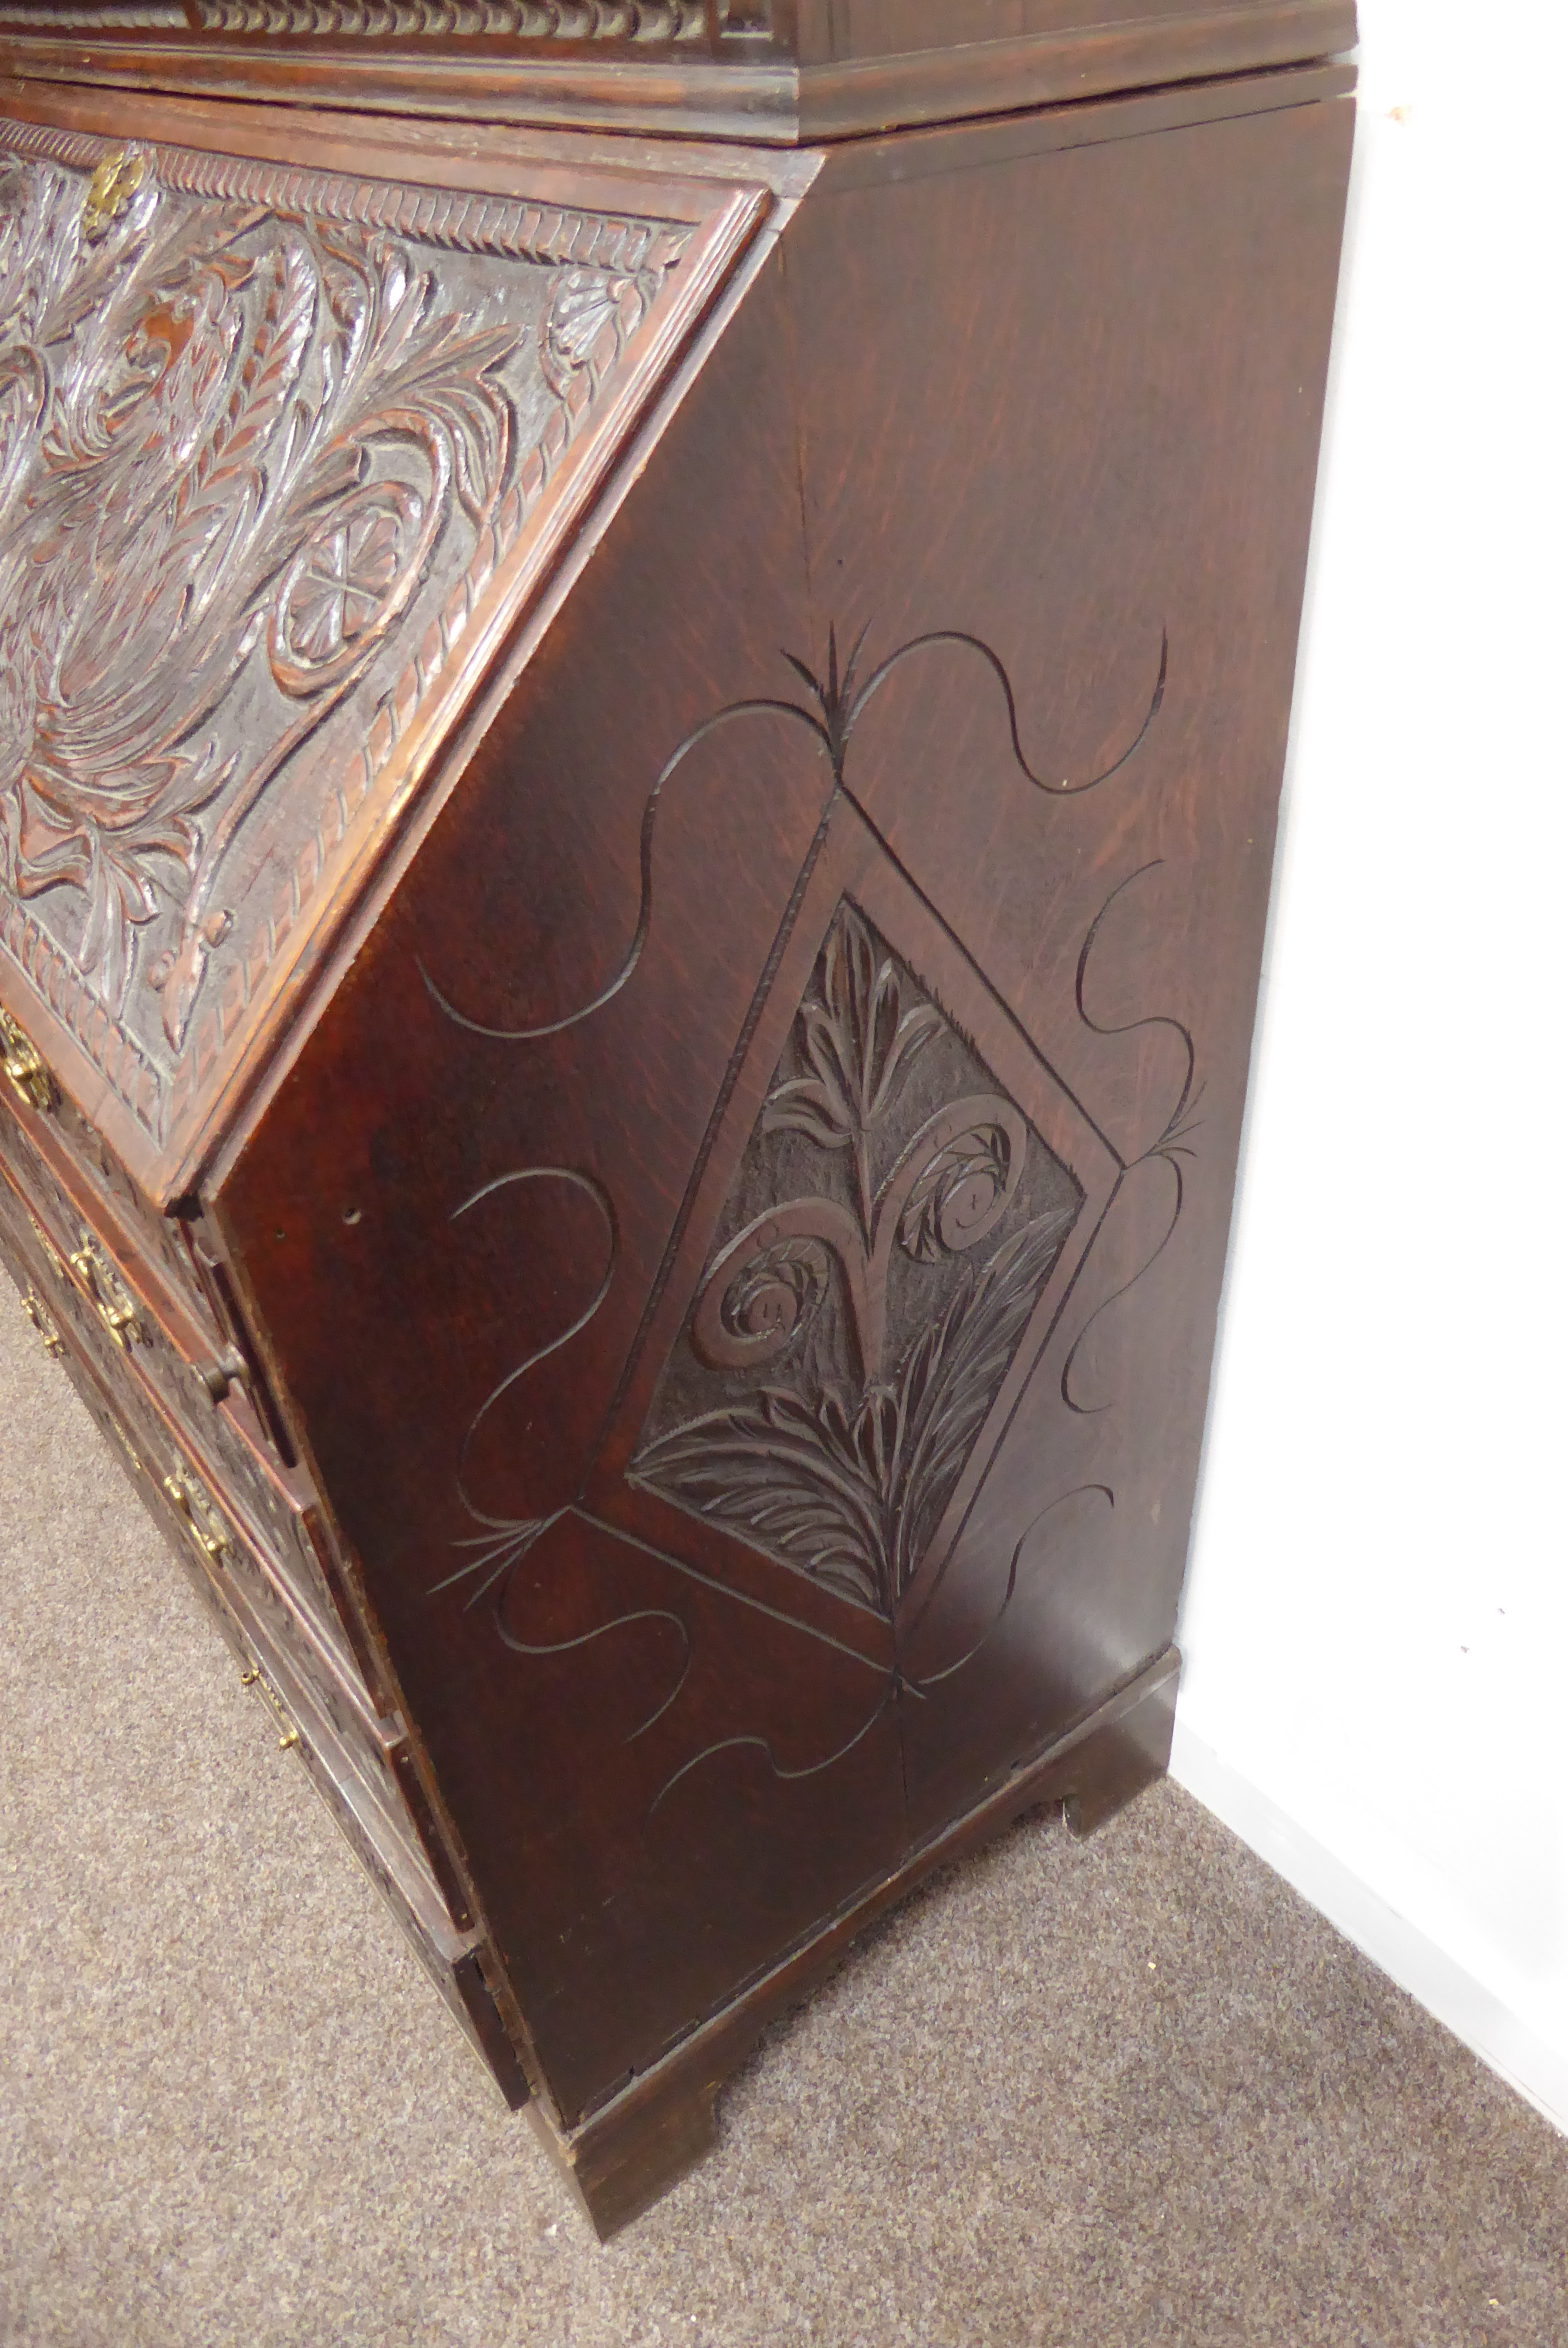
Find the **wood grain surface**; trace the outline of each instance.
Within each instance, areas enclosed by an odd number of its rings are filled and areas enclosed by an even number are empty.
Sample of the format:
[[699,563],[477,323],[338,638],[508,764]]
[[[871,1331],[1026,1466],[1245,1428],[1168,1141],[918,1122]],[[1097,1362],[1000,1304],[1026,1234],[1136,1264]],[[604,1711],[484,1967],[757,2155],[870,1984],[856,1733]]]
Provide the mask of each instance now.
[[0,73],[314,106],[344,103],[397,112],[800,144],[1299,63],[1345,52],[1356,40],[1354,0],[162,0],[160,5],[6,0],[0,6]]
[[[1230,1201],[1290,688],[1351,119],[1340,101],[1276,103],[1260,85],[1259,110],[1071,148],[1025,124],[892,140],[826,168],[694,381],[223,1182],[216,1210],[362,1570],[559,2119],[573,2127],[1157,1658],[1168,1645],[1183,1570]],[[952,1437],[929,1516],[881,1584],[806,1568],[755,1492],[764,1379],[702,1404],[691,1382],[712,1318],[775,1332],[793,1309],[820,1353],[792,1355],[795,1480],[896,1548],[923,1327],[974,1328],[987,1275],[943,1234],[957,1182],[994,1266],[1045,1215],[1068,1223],[1026,1270],[965,1409],[920,1422]],[[894,1178],[931,1209],[882,1251],[901,1283],[880,1352],[851,1329]],[[650,1447],[719,1409],[729,1497],[650,1472]],[[813,1197],[836,1211],[793,1271],[733,1255],[741,1231]],[[788,1161],[758,1154],[779,1088],[816,1084]],[[860,1009],[839,990],[843,1049],[825,1041],[835,936],[859,955]],[[902,1157],[954,1101],[968,1117],[916,1167]]]
[[17,715],[17,762],[3,786],[6,831],[0,992],[56,1075],[159,1206],[184,1194],[309,983],[323,949],[420,788],[446,732],[559,556],[613,457],[768,205],[762,189],[659,174],[563,170],[548,154],[471,155],[458,185],[422,181],[419,140],[321,123],[307,169],[211,110],[14,91],[0,129],[0,283],[11,380],[0,443],[3,654]]

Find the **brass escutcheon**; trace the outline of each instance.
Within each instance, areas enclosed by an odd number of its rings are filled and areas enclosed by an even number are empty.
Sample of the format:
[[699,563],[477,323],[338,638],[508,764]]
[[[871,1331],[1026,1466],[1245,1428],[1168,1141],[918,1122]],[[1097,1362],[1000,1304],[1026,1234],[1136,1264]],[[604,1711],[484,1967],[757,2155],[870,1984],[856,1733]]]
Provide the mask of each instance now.
[[0,1009],[0,1067],[21,1103],[41,1112],[52,1111],[57,1098],[54,1083],[46,1065],[19,1024],[7,1013]]
[[83,237],[90,241],[101,235],[110,223],[123,213],[147,176],[148,161],[146,156],[121,151],[104,158],[94,171],[84,200],[81,221]]

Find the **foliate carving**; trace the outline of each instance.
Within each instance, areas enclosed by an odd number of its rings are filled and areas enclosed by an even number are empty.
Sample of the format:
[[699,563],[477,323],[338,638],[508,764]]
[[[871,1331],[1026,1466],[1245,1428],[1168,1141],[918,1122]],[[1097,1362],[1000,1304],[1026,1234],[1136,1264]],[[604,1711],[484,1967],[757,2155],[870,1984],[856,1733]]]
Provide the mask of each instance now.
[[725,1210],[718,1245],[657,1390],[632,1473],[637,1479],[891,1620],[938,1529],[1082,1202],[1080,1188],[862,912],[846,901],[838,909]]
[[[0,932],[150,1131],[159,1130],[169,1077],[209,1064],[447,656],[686,239],[684,229],[146,149],[105,153],[103,142],[13,124],[0,132],[0,865],[12,899]],[[272,862],[293,831],[282,892],[247,901],[260,868],[244,829],[260,799],[343,709],[340,758],[269,838]],[[199,1034],[191,1025],[212,956],[223,950],[240,976]]]

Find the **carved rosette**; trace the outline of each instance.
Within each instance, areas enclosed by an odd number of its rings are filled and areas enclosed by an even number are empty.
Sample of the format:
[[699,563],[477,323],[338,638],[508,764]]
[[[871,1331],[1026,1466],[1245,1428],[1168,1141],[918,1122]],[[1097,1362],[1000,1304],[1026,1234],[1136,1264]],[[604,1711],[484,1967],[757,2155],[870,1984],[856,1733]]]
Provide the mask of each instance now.
[[846,900],[836,911],[761,1117],[742,1158],[705,1275],[657,1388],[631,1471],[634,1479],[891,1621],[942,1523],[1082,1203],[1081,1187],[864,915]]
[[[690,236],[667,223],[597,219],[507,200],[446,198],[347,179],[0,125],[0,938],[156,1138],[193,1062],[203,1067],[324,873],[332,851],[436,681]],[[241,979],[209,1009],[215,959]]]

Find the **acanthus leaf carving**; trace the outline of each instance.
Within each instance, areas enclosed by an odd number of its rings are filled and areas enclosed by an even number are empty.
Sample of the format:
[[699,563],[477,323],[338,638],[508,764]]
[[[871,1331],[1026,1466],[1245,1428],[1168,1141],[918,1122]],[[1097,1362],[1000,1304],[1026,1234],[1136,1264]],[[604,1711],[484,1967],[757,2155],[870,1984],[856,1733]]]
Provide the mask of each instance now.
[[[266,170],[147,148],[104,154],[104,142],[10,125],[0,159],[0,860],[15,899],[40,901],[39,919],[113,1021],[137,1034],[177,1074],[211,958],[234,930],[238,901],[224,898],[225,860],[269,785],[368,677],[399,715],[389,745],[439,668],[444,644],[517,534],[682,249],[685,234],[656,222],[584,221],[508,201],[475,206],[475,243],[520,290],[478,288],[441,259],[464,251],[463,202],[444,211],[436,245],[420,246],[421,198],[319,175],[292,175],[287,202],[268,202]],[[389,675],[384,654],[418,596],[439,597],[440,644],[425,638],[408,682]],[[527,403],[531,442],[519,440],[519,397]],[[138,982],[160,1000],[139,1013]],[[388,224],[402,204],[414,233]]]
[[[1140,1270],[1090,1306],[1058,1372],[1062,1406],[1080,1416],[1109,1406],[1073,1391],[1073,1367],[1087,1335],[1138,1282],[1176,1233],[1199,1093],[1192,1033],[1167,1013],[1106,1025],[1085,1003],[1085,977],[1103,921],[1148,865],[1119,880],[1083,938],[1075,983],[1078,1018],[1097,1035],[1162,1030],[1182,1045],[1181,1090],[1155,1139],[1131,1165],[1076,1107],[1063,1137],[1077,1128],[1092,1188],[1087,1192],[853,902],[840,901],[786,1049],[732,1179],[705,1272],[657,1381],[626,1480],[713,1522],[888,1623],[890,1652],[864,1660],[877,1690],[859,1721],[811,1760],[784,1763],[768,1735],[743,1731],[702,1745],[674,1766],[647,1808],[647,1820],[708,1765],[736,1752],[760,1756],[781,1786],[833,1769],[886,1717],[903,1746],[909,1708],[972,1664],[998,1632],[1061,1512],[1081,1501],[1115,1510],[1115,1488],[1095,1480],[1059,1488],[1023,1523],[978,1622],[966,1608],[931,1643],[929,1631],[969,1512],[954,1505],[1053,1282],[1065,1307],[1126,1175],[1162,1161],[1174,1179],[1170,1223]],[[1159,715],[1167,682],[1170,641],[1163,630],[1155,687],[1136,735],[1103,771],[1078,783],[1048,784],[1025,758],[1010,676],[994,649],[964,631],[938,631],[903,645],[857,685],[861,636],[842,669],[830,629],[825,679],[786,653],[817,708],[762,699],[733,704],[687,736],[665,764],[644,807],[641,901],[630,942],[609,983],[565,1014],[507,1029],[460,1012],[419,965],[433,1004],[456,1028],[504,1046],[536,1043],[591,1020],[633,980],[652,919],[650,845],[661,791],[712,726],[764,713],[805,725],[829,755],[835,798],[856,798],[846,768],[856,720],[888,675],[923,652],[948,647],[978,660],[1001,691],[1017,771],[1050,798],[1097,789],[1128,767]],[[467,1605],[489,1599],[502,1642],[518,1654],[565,1652],[520,1639],[506,1612],[519,1562],[563,1516],[614,1535],[583,1492],[550,1517],[479,1519],[458,1473],[457,1498],[487,1529],[454,1544],[468,1555],[430,1594],[472,1583]],[[673,1572],[712,1578],[670,1547],[638,1541]],[[894,1291],[891,1375],[883,1370],[888,1287]],[[943,1287],[911,1288],[908,1267],[942,1274]],[[804,1636],[840,1643],[800,1618]],[[584,1315],[545,1349],[570,1342]],[[589,1636],[641,1619],[622,1614]],[[742,1605],[764,1603],[736,1582]],[[1070,1256],[1081,1219],[1091,1228]]]
[[913,1344],[892,1383],[835,1381],[813,1397],[779,1386],[764,1387],[754,1399],[684,1424],[645,1447],[636,1464],[641,1478],[774,1548],[792,1564],[890,1619],[896,1614],[954,1490],[1073,1219],[1060,1210],[1024,1228],[978,1276],[970,1272],[945,1313]]
[[[632,1472],[637,1480],[729,1527],[804,1572],[892,1621],[941,1522],[1077,1214],[1082,1194],[1012,1102],[993,1086],[927,1103],[930,1093],[989,1074],[854,904],[843,901],[818,957],[817,972],[732,1192],[732,1203],[800,1178],[799,1146],[817,1159],[817,1187],[761,1206],[717,1251],[701,1284],[675,1363],[661,1379]],[[755,1382],[693,1412],[704,1375]],[[909,1079],[938,1043],[922,1097]],[[895,1256],[906,1262],[894,1300]],[[794,1157],[769,1143],[789,1136]]]

